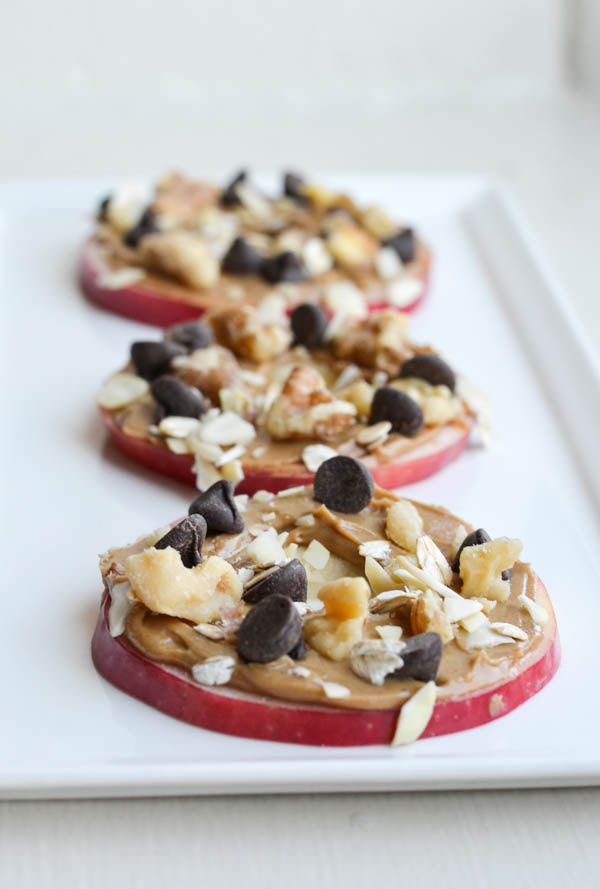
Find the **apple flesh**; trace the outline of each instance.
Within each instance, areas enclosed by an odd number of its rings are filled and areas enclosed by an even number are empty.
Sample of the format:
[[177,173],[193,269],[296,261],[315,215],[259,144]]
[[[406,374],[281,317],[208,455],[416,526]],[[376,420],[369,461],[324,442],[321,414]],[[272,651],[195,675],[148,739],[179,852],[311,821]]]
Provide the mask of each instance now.
[[[90,239],[84,246],[80,259],[78,276],[81,289],[90,300],[103,308],[131,319],[164,328],[180,322],[195,319],[202,315],[204,310],[201,306],[175,298],[143,285],[135,283],[121,288],[108,288],[102,285],[102,277],[111,271],[102,258],[94,241]],[[416,309],[425,298],[428,287],[428,273],[423,277],[423,289],[412,302],[398,310],[409,313]],[[369,312],[396,307],[385,302],[380,301],[369,304]]]
[[[347,747],[391,743],[399,714],[398,709],[374,710],[346,710],[306,705],[296,705],[230,690],[207,688],[195,683],[184,674],[151,661],[133,648],[123,636],[112,638],[108,628],[109,597],[105,595],[92,642],[92,658],[97,671],[119,689],[175,718],[212,731],[249,738],[310,745]],[[520,671],[518,663],[506,682],[474,690],[471,694],[439,701],[435,706],[431,720],[421,737],[425,738],[448,734],[480,726],[510,712],[544,687],[556,672],[560,661],[560,647],[555,623],[552,617],[545,634],[539,659]],[[543,586],[538,579],[539,590],[546,596]]]
[[[467,445],[470,432],[468,428],[458,424],[441,427],[434,441],[423,444],[396,462],[370,466],[374,481],[382,488],[393,489],[410,484],[430,476],[458,457]],[[136,462],[152,470],[185,483],[195,486],[192,456],[175,454],[164,447],[127,434],[121,429],[111,412],[101,408],[100,413],[112,439],[120,450]],[[254,467],[244,468],[245,477],[236,487],[236,493],[252,494],[259,490],[267,490],[275,493],[289,487],[312,484],[315,475],[298,463],[286,471],[275,465],[269,464],[258,469]]]

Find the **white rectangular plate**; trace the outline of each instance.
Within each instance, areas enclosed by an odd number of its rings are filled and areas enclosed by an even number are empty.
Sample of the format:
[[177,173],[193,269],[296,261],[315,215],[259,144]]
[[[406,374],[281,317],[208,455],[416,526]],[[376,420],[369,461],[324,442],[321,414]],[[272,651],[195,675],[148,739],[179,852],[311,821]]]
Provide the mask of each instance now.
[[408,748],[320,749],[251,741],[206,732],[175,721],[113,689],[94,672],[88,650],[100,596],[97,554],[183,514],[193,492],[134,467],[107,445],[94,405],[94,394],[101,380],[119,366],[132,339],[154,332],[89,306],[78,292],[74,279],[77,248],[90,227],[90,210],[108,183],[37,183],[5,185],[0,191],[0,274],[4,323],[1,454],[3,475],[2,690],[0,698],[0,793],[6,797],[33,797],[496,787],[600,783],[600,711],[597,701],[597,678],[600,674],[600,591],[597,452],[600,429],[599,375],[592,356],[509,204],[492,186],[478,179],[338,176],[340,184],[417,222],[435,251],[433,286],[428,302],[414,319],[414,337],[436,343],[456,366],[490,393],[495,403],[495,441],[490,451],[472,450],[439,475],[410,489],[409,494],[441,504],[497,535],[520,536],[525,543],[525,554],[542,576],[555,602],[564,652],[562,668],[547,688],[512,714],[476,730],[419,742]]

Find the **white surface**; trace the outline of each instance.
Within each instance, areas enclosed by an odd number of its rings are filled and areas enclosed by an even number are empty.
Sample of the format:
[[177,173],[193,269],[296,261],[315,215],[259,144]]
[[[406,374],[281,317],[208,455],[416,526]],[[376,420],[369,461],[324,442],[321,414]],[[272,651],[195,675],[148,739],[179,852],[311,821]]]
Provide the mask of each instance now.
[[[580,381],[570,358],[570,334],[552,304],[544,317],[544,302],[552,298],[502,207],[474,180],[405,180],[364,176],[339,180],[366,197],[382,201],[421,224],[436,253],[434,288],[429,301],[414,323],[415,338],[430,338],[464,371],[494,396],[498,442],[489,453],[472,452],[442,474],[413,488],[419,498],[440,502],[496,533],[521,536],[527,554],[547,584],[554,599],[566,655],[561,671],[548,688],[513,714],[474,731],[421,742],[409,749],[322,750],[241,740],[204,732],[176,722],[112,689],[93,672],[87,649],[100,593],[94,554],[110,545],[121,543],[184,512],[192,493],[135,469],[104,446],[91,399],[100,379],[120,364],[130,340],[148,329],[100,312],[82,301],[72,282],[74,246],[85,232],[87,210],[104,185],[6,187],[0,197],[3,214],[2,255],[7,337],[4,352],[7,373],[19,366],[17,385],[5,388],[5,515],[3,537],[13,558],[4,582],[13,595],[5,598],[4,619],[10,630],[2,653],[19,666],[3,695],[4,726],[0,742],[0,784],[6,793],[145,793],[259,790],[359,789],[590,782],[600,779],[600,720],[580,676],[600,671],[600,650],[594,642],[599,619],[596,515],[571,453],[549,402],[567,402],[584,389],[594,398],[590,372]],[[538,380],[512,325],[515,308],[528,302],[531,309],[521,317],[541,320],[552,337],[557,323],[566,347]],[[506,275],[512,264],[522,272],[508,295]],[[60,732],[39,733],[38,725],[60,725]],[[479,233],[476,246],[469,232],[475,221]],[[35,263],[31,263],[31,242],[36,244]],[[571,607],[575,589],[579,608]]]
[[257,101],[275,104],[301,93],[310,104],[317,105],[327,98],[351,97],[366,92],[383,96],[429,88],[462,90],[476,80],[479,87],[546,89],[559,83],[562,77],[562,0],[464,0],[448,3],[426,0],[416,3],[391,3],[386,0],[369,0],[368,13],[362,0],[303,0],[301,6],[291,0],[230,0],[172,0],[168,2],[107,0],[95,7],[72,0],[56,0],[51,4],[25,0],[6,9],[0,32],[0,70],[7,72],[1,83],[0,94],[35,97],[39,101],[68,93],[94,103],[99,97],[120,95],[173,102],[189,99],[236,114],[239,105]]

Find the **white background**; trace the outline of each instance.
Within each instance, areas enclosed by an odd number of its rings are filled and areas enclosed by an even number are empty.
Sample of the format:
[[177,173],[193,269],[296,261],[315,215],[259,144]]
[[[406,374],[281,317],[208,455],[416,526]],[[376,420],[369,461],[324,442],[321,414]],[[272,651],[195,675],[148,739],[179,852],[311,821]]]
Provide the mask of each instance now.
[[[403,2],[325,0],[237,3],[172,0],[168,3],[9,0],[0,12],[0,176],[153,175],[176,163],[209,174],[246,162],[266,170],[292,163],[309,170],[355,169],[489,172],[513,185],[592,338],[600,345],[598,274],[600,183],[600,13],[598,0],[487,0]],[[600,878],[597,838],[600,825],[600,792],[563,790],[495,793],[68,803],[5,803],[0,806],[0,883],[8,887],[154,887],[201,882],[209,887],[302,885],[353,886],[388,884],[507,887],[598,886]]]

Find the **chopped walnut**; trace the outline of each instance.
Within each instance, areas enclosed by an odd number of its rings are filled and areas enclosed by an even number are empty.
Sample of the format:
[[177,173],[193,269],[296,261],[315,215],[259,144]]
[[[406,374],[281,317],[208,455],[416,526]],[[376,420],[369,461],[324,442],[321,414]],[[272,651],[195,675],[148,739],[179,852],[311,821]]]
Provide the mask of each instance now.
[[218,194],[218,189],[214,186],[207,183],[192,180],[177,172],[173,172],[157,184],[156,197],[151,208],[158,214],[162,215],[181,223],[185,223],[194,219],[202,209],[214,203]]
[[200,289],[211,287],[217,282],[220,272],[218,263],[201,237],[184,230],[172,229],[158,233],[149,235],[142,240],[140,247],[141,258],[149,268],[168,274],[190,287]]
[[233,383],[239,378],[240,369],[235,356],[227,349],[218,345],[213,345],[206,348],[197,350],[188,355],[178,356],[172,361],[172,370],[174,374],[185,382],[197,388],[215,404],[220,404],[219,392],[223,389],[231,388]]
[[219,342],[230,349],[238,356],[258,363],[274,358],[281,354],[289,347],[291,340],[291,333],[288,328],[280,324],[262,321],[256,309],[250,306],[233,306],[222,310],[212,315],[210,321]]
[[331,342],[331,350],[335,357],[366,367],[387,372],[391,376],[396,376],[405,360],[410,353],[406,341],[408,321],[405,315],[397,312],[385,311],[374,313],[363,322],[351,322],[338,331]]
[[302,366],[293,369],[284,385],[280,396],[274,402],[267,413],[266,424],[267,430],[272,437],[280,440],[309,439],[326,440],[338,435],[355,422],[356,408],[348,402],[336,399],[326,388],[324,380],[316,370],[310,367]]

